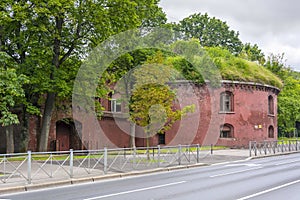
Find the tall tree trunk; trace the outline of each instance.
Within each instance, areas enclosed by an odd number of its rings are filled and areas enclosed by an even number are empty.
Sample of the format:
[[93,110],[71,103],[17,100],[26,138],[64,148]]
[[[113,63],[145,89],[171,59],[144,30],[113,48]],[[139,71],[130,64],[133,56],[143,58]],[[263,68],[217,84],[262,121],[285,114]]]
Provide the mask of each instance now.
[[[40,138],[38,149],[38,151],[47,151],[50,126],[52,114],[55,104],[55,93],[53,92],[49,92],[48,94],[47,92],[47,97],[45,105],[44,113],[42,119]],[[50,75],[50,80],[54,80],[55,79],[54,74],[55,69],[58,69],[60,65],[60,59],[59,61],[60,56],[61,46],[61,37],[60,37],[62,33],[63,19],[62,17],[57,16],[55,19],[56,25],[56,29],[57,33],[56,33],[58,36],[54,38],[53,49],[52,67],[52,71]]]
[[41,131],[39,140],[38,151],[42,152],[43,151],[47,151],[48,145],[48,140],[50,128],[51,119],[55,104],[55,93],[48,93],[45,105],[44,113],[42,119]]
[[29,133],[29,115],[26,111],[26,109],[24,106],[22,116],[23,119],[21,123],[22,123],[21,138],[21,146],[20,148],[21,152],[26,152],[28,149]]
[[136,147],[135,140],[135,126],[136,128],[135,123],[131,122],[130,123],[130,146],[131,148],[135,148]]
[[14,153],[14,136],[13,125],[9,125],[11,126],[7,126],[5,129],[6,135],[6,153]]

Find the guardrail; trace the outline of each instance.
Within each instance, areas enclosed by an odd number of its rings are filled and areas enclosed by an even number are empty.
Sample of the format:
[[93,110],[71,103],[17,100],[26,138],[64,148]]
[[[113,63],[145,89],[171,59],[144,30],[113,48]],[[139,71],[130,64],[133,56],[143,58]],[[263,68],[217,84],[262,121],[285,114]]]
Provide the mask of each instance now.
[[299,151],[300,149],[300,141],[296,140],[279,140],[277,141],[265,141],[261,142],[251,141],[249,143],[249,151],[250,157],[252,156],[267,155],[281,153],[288,152]]
[[[0,154],[0,183],[17,182],[24,182],[28,184],[43,179],[55,178],[60,179],[97,175],[103,175],[118,172],[118,173],[127,172],[135,170],[142,170],[163,167],[168,167],[178,165],[186,165],[198,163],[202,157],[206,156],[203,151],[200,156],[201,149],[200,145],[179,145],[177,146],[161,146],[145,148],[130,148],[110,149],[106,148],[99,150],[75,150],[55,152],[31,152],[15,154]],[[209,150],[205,150],[206,153],[212,153],[212,148]]]

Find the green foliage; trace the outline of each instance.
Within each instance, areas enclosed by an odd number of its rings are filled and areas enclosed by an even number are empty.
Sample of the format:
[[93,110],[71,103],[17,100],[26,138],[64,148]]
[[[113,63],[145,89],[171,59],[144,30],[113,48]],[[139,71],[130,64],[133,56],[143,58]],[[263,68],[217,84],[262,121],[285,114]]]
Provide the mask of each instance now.
[[166,62],[173,65],[176,70],[187,80],[193,81],[196,83],[203,84],[204,82],[204,80],[200,72],[201,71],[196,70],[194,65],[193,65],[187,61],[187,60],[180,56],[175,56],[177,57],[168,57]]
[[119,0],[99,1],[61,1],[57,0],[45,1],[18,1],[8,0],[1,3],[2,13],[0,17],[1,27],[1,31],[0,35],[3,46],[1,47],[4,51],[24,67],[19,70],[30,77],[30,93],[35,93],[42,94],[50,92],[54,92],[60,97],[70,97],[74,79],[81,62],[81,56],[85,55],[93,47],[100,43],[111,35],[116,34],[122,31],[148,24],[157,25],[165,22],[165,16],[161,9],[157,6],[158,0],[144,1]]
[[172,26],[175,30],[181,32],[179,37],[184,38],[198,38],[202,46],[209,47],[214,47],[219,46],[227,49],[234,54],[239,54],[243,47],[242,43],[238,37],[240,33],[230,30],[229,26],[224,22],[214,17],[212,18],[207,15],[207,13],[204,14],[198,13],[190,16],[182,20],[177,24],[173,24]]
[[264,66],[275,74],[283,80],[289,76],[292,70],[288,67],[285,64],[285,62],[284,53],[280,54],[272,54],[269,56],[268,56],[267,60],[264,65]]
[[257,64],[258,63],[248,61],[242,58],[232,55],[228,50],[222,49],[218,47],[211,47],[209,48],[205,48],[213,60],[215,64],[219,69],[223,79],[226,80],[241,81],[245,81],[266,84],[271,85],[280,88],[284,87],[281,80],[275,75],[267,69],[262,66]]
[[300,78],[300,73],[292,70],[286,66],[285,61],[284,54],[280,54],[276,55],[272,53],[267,59],[266,64],[265,62],[265,67],[270,70],[283,80],[284,84],[283,88],[278,96],[278,127],[279,135],[288,137],[292,135],[295,131],[296,123],[300,121],[300,81],[299,76]]
[[146,134],[153,134],[158,132],[162,133],[172,127],[173,124],[182,117],[189,112],[193,112],[194,106],[188,106],[184,108],[176,108],[176,90],[172,89],[168,83],[174,81],[174,71],[172,65],[168,65],[164,64],[164,58],[161,52],[157,52],[153,57],[148,58],[147,62],[141,67],[136,69],[133,73],[135,80],[129,104],[130,118],[133,122],[140,126],[144,127]]
[[213,61],[203,47],[202,48],[200,44],[198,39],[193,39],[186,41],[177,41],[172,44],[171,47],[172,52],[176,53],[181,55],[179,56],[171,56],[167,59],[181,75],[187,80],[192,81],[197,84],[203,84],[207,81],[209,81],[211,86],[216,87],[220,86],[220,81],[221,79],[218,68],[215,65]]
[[259,63],[260,65],[264,65],[266,60],[265,61],[265,56],[262,51],[258,46],[257,44],[252,45],[249,43],[247,43],[243,45],[243,47],[242,51],[239,56],[240,57],[250,61],[255,61]]
[[24,102],[25,96],[24,91],[22,87],[28,80],[24,75],[18,75],[13,67],[15,67],[13,60],[8,57],[4,52],[0,52],[0,59],[1,63],[0,68],[0,122],[1,126],[8,126],[14,124],[19,124],[18,116],[13,112],[14,107],[19,103]]
[[[17,70],[17,74],[25,74],[29,79],[29,83],[24,88],[27,100],[33,104],[43,109],[40,141],[39,150],[46,150],[49,131],[49,126],[55,103],[59,104],[63,101],[70,101],[73,87],[73,82],[82,60],[87,56],[89,51],[112,35],[117,34],[123,31],[136,28],[146,24],[157,24],[164,23],[165,15],[157,5],[157,0],[144,1],[134,0],[96,0],[92,1],[72,0],[19,0],[5,0],[0,2],[1,13],[0,16],[0,49],[12,58],[18,66]],[[105,93],[107,90],[106,86],[100,85],[95,96],[97,97]],[[29,111],[33,111],[34,107],[30,107]],[[157,18],[152,21],[153,16]]]
[[282,135],[288,136],[294,132],[296,123],[298,121],[299,123],[300,119],[300,80],[295,79],[291,76],[288,76],[284,81],[284,87],[278,97],[278,123],[279,131],[280,131]]

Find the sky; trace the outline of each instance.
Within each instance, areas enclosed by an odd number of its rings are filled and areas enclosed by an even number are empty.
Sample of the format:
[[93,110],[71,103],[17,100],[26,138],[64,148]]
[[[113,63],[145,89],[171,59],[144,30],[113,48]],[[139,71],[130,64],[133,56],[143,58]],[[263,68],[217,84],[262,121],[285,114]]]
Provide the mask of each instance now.
[[300,1],[296,0],[161,0],[160,5],[167,16],[169,22],[177,22],[195,13],[207,13],[211,17],[215,17],[227,23],[231,29],[239,32],[239,37],[243,43],[249,42],[252,44],[257,44],[263,51],[266,56],[273,54],[285,53],[286,64],[296,71],[300,71]]

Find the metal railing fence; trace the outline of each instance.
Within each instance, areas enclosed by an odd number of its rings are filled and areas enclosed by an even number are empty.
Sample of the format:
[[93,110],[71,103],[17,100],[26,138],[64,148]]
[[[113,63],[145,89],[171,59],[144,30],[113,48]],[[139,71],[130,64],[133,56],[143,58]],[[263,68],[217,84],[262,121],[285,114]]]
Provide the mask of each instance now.
[[276,141],[265,141],[261,142],[251,141],[249,143],[249,153],[250,157],[253,156],[267,155],[274,154],[282,153],[287,152],[299,151],[300,145],[300,141],[296,140],[280,140]]
[[198,145],[180,145],[176,146],[160,146],[144,148],[126,148],[110,149],[106,148],[98,150],[75,150],[55,152],[31,152],[15,154],[0,154],[0,183],[19,182],[24,182],[30,184],[34,181],[53,178],[60,179],[65,179],[77,177],[83,177],[95,175],[102,175],[119,172],[118,173],[149,169],[174,166],[179,165],[186,165],[198,163],[203,155],[213,151],[211,150],[206,150],[201,152],[202,148]]

